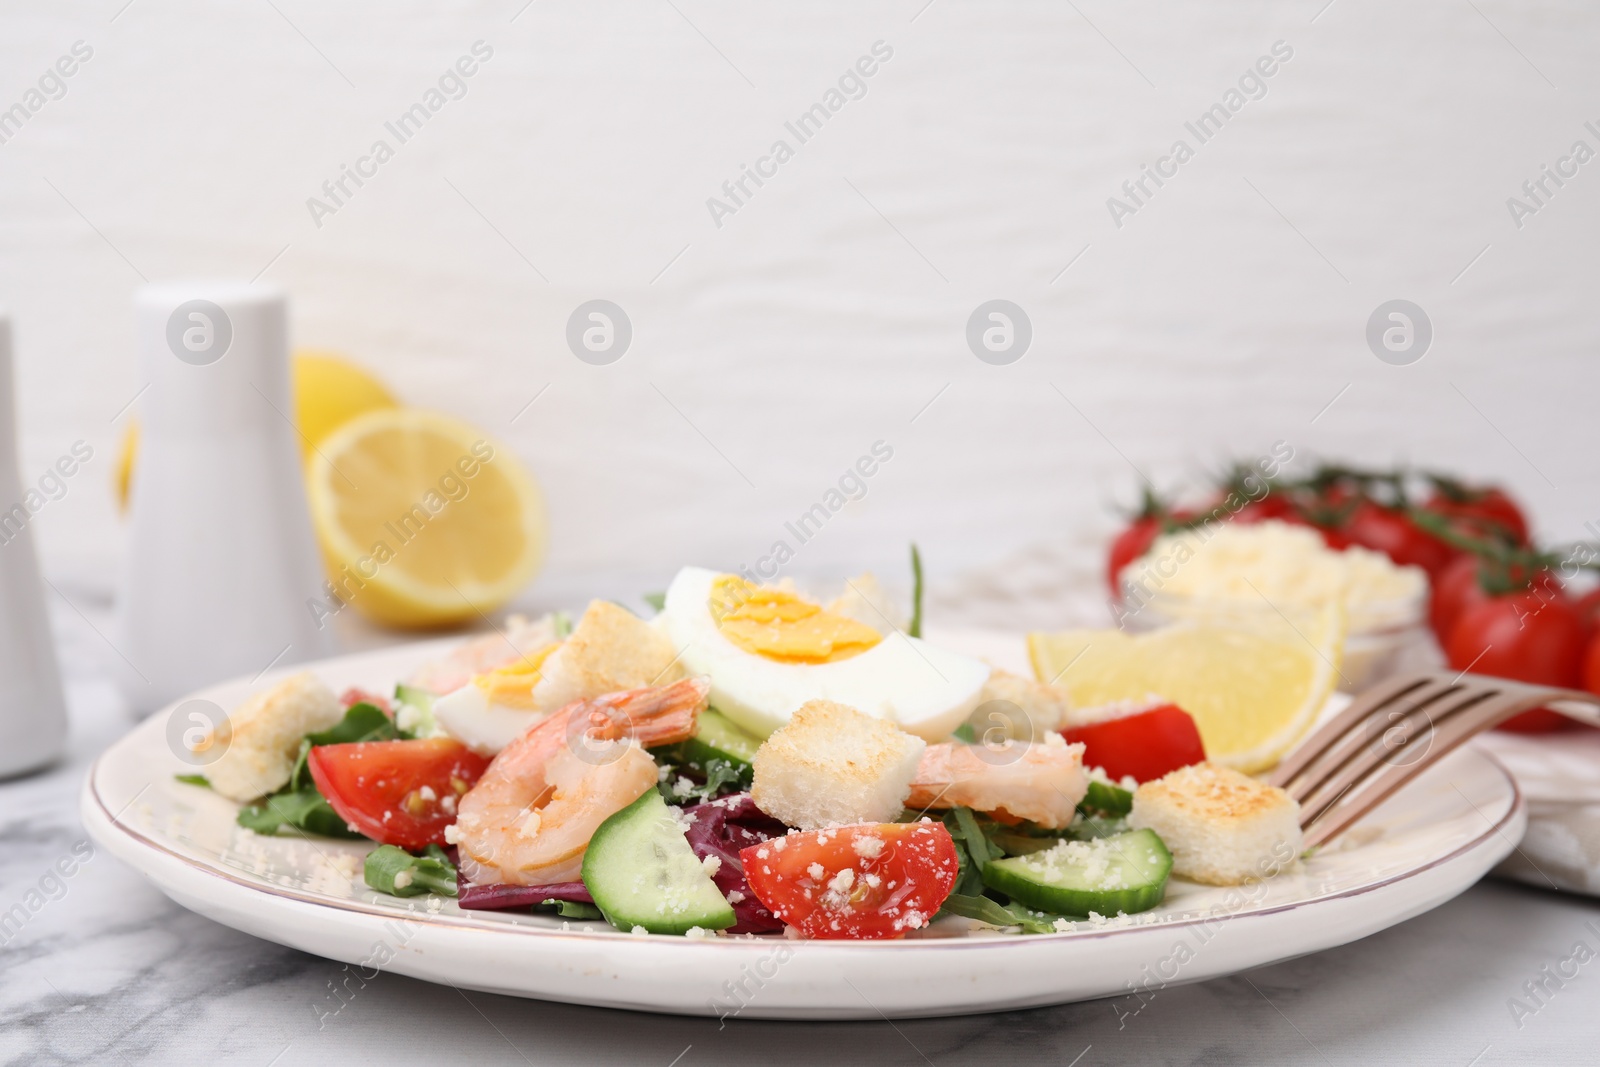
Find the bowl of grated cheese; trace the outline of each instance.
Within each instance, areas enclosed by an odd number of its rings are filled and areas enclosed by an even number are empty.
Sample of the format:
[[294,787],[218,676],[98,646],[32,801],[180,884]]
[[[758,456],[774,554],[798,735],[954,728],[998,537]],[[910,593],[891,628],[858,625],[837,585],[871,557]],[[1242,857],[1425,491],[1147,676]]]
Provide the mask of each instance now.
[[1427,576],[1419,567],[1395,565],[1385,554],[1356,546],[1341,551],[1328,547],[1318,532],[1307,527],[1271,521],[1207,525],[1160,536],[1145,555],[1127,565],[1118,577],[1124,597],[1117,612],[1120,625],[1142,631],[1174,623],[1224,618],[1242,622],[1310,619],[1334,604],[1343,609],[1347,626],[1340,689],[1355,692],[1401,671],[1438,665],[1441,657],[1426,625],[1429,588]]

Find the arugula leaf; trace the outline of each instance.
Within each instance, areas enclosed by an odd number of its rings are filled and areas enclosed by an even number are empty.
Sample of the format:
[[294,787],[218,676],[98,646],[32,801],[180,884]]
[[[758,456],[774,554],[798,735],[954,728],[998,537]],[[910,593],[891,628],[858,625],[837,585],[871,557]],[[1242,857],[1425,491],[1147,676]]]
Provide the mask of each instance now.
[[458,892],[456,869],[439,845],[429,845],[419,857],[392,845],[381,845],[368,854],[364,866],[364,880],[370,888],[396,896],[408,897],[434,893],[455,897]]
[[976,920],[1000,927],[1016,925],[1017,921],[1004,906],[986,896],[953,893],[945,899],[940,911]]
[[269,835],[276,834],[286,825],[292,830],[335,838],[360,839],[363,835],[351,830],[343,818],[337,814],[317,790],[312,786],[300,790],[275,794],[264,799],[263,803],[242,807],[236,819],[239,825],[259,833]]
[[211,788],[209,781],[204,775],[196,774],[178,774],[173,777],[179,782],[205,788]]
[[987,896],[958,894],[952,893],[944,902],[940,912],[957,915],[999,927],[1020,926],[1025,933],[1038,934],[1055,932],[1054,922],[1064,917],[1042,912],[1036,912],[1016,904],[1002,904]]
[[913,614],[907,631],[909,636],[920,639],[922,634],[924,580],[920,554],[914,541],[911,545],[911,563],[913,575]]
[[571,618],[565,611],[555,611],[553,615],[553,625],[557,639],[564,639],[573,632],[573,624]]
[[645,593],[641,598],[644,602],[653,608],[657,612],[664,610],[666,593],[662,592]]
[[958,873],[953,893],[965,895],[981,895],[985,889],[981,875],[982,865],[975,860],[966,840],[966,831],[957,815],[957,809],[945,813],[943,821],[954,842],[958,860]]
[[1064,834],[1076,840],[1088,840],[1111,837],[1129,830],[1126,818],[1121,816],[1094,814],[1079,812]]
[[980,828],[971,809],[964,807],[957,807],[951,811],[962,831],[965,844],[979,872],[993,859],[1000,858],[996,853],[991,843]]
[[658,789],[664,800],[673,805],[681,805],[690,800],[710,800],[729,792],[736,792],[748,787],[747,771],[729,761],[717,759],[710,760],[703,769],[704,783],[696,783],[682,772],[684,765],[671,758],[671,748],[651,750],[661,767],[666,768],[666,773],[658,779]]
[[350,706],[341,721],[328,729],[306,735],[306,739],[313,747],[318,745],[401,739],[399,732],[386,714],[378,707],[370,703],[360,702]]
[[550,899],[535,905],[535,909],[548,908],[562,918],[589,920],[599,920],[604,918],[603,914],[597,906],[590,904],[579,902]]
[[1052,848],[1065,838],[1065,833],[1048,835],[1032,834],[1001,826],[997,826],[987,829],[987,835],[991,843],[1006,856],[1028,855]]
[[307,765],[309,752],[312,746],[310,738],[303,738],[300,744],[299,751],[288,782],[279,793],[296,792],[301,791],[307,788],[314,788]]
[[747,770],[727,760],[714,759],[709,761],[706,769],[707,779],[704,787],[712,797],[723,791],[725,786],[733,786],[740,789],[748,787]]
[[976,744],[978,740],[973,725],[969,722],[963,722],[952,734],[953,738],[967,744]]

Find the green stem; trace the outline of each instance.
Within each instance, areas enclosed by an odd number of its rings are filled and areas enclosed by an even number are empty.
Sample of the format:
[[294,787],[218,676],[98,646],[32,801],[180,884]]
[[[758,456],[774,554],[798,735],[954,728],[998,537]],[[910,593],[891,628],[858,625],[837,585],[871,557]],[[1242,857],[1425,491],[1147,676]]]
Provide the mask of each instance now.
[[913,614],[908,629],[909,636],[920,639],[922,635],[924,584],[923,569],[919,551],[914,541],[911,545],[911,564],[913,576]]

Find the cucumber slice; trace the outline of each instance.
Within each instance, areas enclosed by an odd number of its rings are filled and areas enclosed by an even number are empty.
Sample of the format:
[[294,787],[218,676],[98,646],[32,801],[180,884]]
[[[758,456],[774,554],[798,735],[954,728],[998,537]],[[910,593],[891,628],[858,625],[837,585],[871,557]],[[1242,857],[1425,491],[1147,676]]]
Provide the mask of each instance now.
[[444,732],[437,726],[433,713],[433,705],[437,695],[429,690],[397,683],[394,694],[396,718],[396,726],[410,738],[425,738],[438,735]]
[[1095,812],[1117,816],[1126,815],[1131,812],[1133,792],[1114,784],[1091,779],[1085,796],[1079,805],[1080,810]]
[[1107,916],[1145,911],[1161,903],[1173,860],[1162,840],[1151,830],[1143,829],[1091,841],[1064,841],[1050,849],[1029,855],[991,861],[982,868],[984,884],[1031,908],[1065,915],[1086,916],[1091,912]]
[[715,709],[707,709],[700,714],[695,735],[674,747],[671,754],[677,761],[696,767],[702,772],[709,772],[714,763],[721,762],[733,768],[743,786],[748,787],[753,777],[753,758],[762,740],[742,729]]
[[627,807],[609,817],[594,833],[583,860],[582,879],[608,923],[627,932],[639,927],[656,934],[683,934],[693,927],[715,931],[734,925],[737,916],[689,846],[682,827],[658,791],[651,788]]

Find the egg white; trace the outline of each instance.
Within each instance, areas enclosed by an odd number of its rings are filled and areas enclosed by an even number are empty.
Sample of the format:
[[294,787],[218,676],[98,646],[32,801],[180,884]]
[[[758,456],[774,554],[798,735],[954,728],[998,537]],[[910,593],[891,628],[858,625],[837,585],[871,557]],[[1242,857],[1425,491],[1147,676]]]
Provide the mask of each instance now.
[[747,652],[724,637],[710,614],[709,599],[720,572],[690,566],[681,570],[668,588],[661,622],[680,655],[680,662],[691,675],[705,675],[711,680],[710,703],[741,726],[762,738],[786,724],[793,712],[809,700],[831,700],[892,723],[931,742],[945,740],[975,709],[991,669],[979,660],[945,650],[899,632],[891,633],[871,649],[845,660],[821,664],[783,663]]
[[499,704],[491,701],[484,689],[470,681],[451,693],[438,697],[433,706],[434,719],[447,733],[481,755],[493,756],[545,716],[544,712]]

